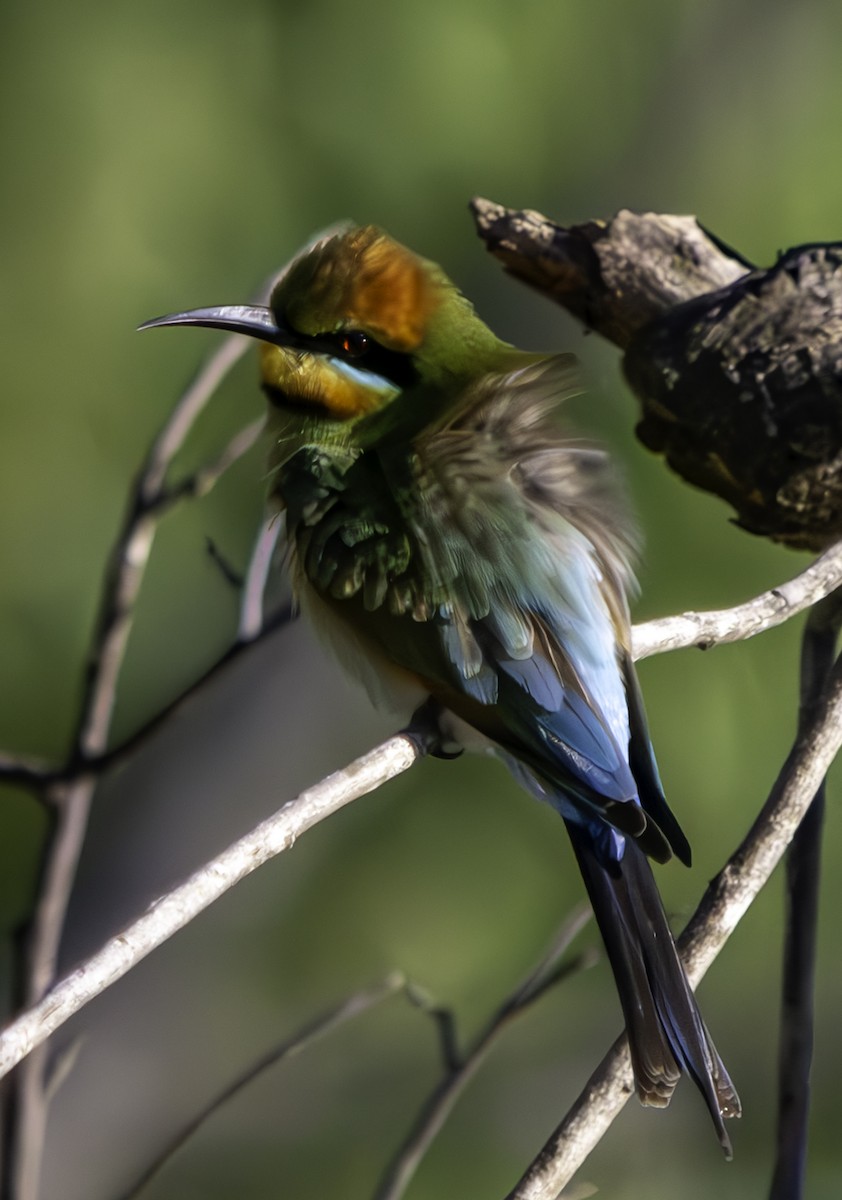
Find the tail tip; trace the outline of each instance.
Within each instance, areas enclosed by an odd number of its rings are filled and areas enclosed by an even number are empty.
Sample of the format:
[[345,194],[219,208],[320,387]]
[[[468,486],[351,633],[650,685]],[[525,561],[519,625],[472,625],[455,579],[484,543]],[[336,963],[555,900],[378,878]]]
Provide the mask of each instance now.
[[731,1161],[733,1157],[732,1145],[724,1123],[727,1120],[740,1118],[742,1114],[741,1104],[738,1096],[729,1079],[727,1086],[722,1086],[724,1081],[719,1080],[720,1084],[717,1090],[718,1114],[714,1114],[714,1119],[720,1144],[722,1148],[726,1161]]

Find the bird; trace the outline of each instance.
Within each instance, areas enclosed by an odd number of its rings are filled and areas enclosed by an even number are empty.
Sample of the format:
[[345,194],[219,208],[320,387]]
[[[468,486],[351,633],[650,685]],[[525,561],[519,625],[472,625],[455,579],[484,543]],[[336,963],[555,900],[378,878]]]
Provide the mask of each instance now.
[[649,860],[691,862],[689,843],[665,799],[632,660],[629,609],[637,535],[617,472],[604,450],[566,429],[558,410],[579,388],[575,356],[521,351],[497,337],[438,265],[418,255],[375,226],[347,226],[314,243],[293,260],[265,305],[226,305],[168,314],[139,327],[200,326],[245,334],[260,341],[262,386],[268,401],[270,503],[284,514],[297,602],[350,675],[362,683],[377,706],[423,712],[434,721],[442,755],[461,747],[490,750],[504,761],[520,785],[561,814],[607,951],[625,1021],[637,1094],[643,1104],[664,1108],[685,1071],[700,1089],[726,1157],[732,1156],[725,1120],[741,1113],[736,1090],[706,1028],[674,943]]

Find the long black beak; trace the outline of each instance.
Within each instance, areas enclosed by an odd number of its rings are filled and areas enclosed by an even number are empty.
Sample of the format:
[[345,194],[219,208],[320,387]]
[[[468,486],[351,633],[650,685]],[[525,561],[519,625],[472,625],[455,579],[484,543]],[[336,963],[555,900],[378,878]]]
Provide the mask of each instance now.
[[149,320],[138,326],[139,330],[156,327],[184,325],[206,327],[249,336],[284,347],[297,347],[304,341],[292,331],[280,326],[271,310],[267,307],[252,305],[228,305],[195,309],[163,316]]

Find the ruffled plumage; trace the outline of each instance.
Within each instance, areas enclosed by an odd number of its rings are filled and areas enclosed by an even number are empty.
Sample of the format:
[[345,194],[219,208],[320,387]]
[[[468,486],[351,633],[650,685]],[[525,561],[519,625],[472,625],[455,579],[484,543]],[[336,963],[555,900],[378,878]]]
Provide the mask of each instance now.
[[665,1105],[684,1069],[698,1082],[723,1145],[730,1150],[722,1118],[740,1110],[736,1094],[707,1032],[679,961],[647,859],[690,858],[689,846],[663,795],[629,651],[627,593],[634,586],[631,562],[636,539],[626,505],[603,451],[560,434],[554,409],[575,385],[571,358],[522,356],[509,370],[489,374],[464,391],[448,412],[406,441],[394,437],[347,462],[329,497],[309,520],[281,475],[299,559],[299,586],[315,594],[319,620],[352,673],[365,680],[378,703],[416,681],[418,698],[427,693],[493,744],[524,787],[558,810],[567,825],[609,954],[627,1023],[639,1097],[646,1104]]

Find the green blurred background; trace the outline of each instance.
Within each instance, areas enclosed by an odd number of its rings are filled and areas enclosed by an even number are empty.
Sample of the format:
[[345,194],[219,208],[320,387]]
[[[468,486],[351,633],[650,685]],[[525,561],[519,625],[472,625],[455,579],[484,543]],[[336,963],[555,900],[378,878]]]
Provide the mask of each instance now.
[[[807,560],[734,530],[723,504],[691,491],[634,442],[635,405],[619,379],[616,353],[501,273],[476,239],[465,205],[474,193],[574,222],[629,207],[693,214],[747,256],[765,264],[791,243],[839,237],[842,7],[834,0],[642,0],[609,6],[553,0],[336,3],[44,0],[0,9],[0,270],[5,372],[0,433],[0,748],[59,756],[72,723],[104,563],[140,456],[215,335],[173,331],[135,336],[139,320],[186,306],[241,301],[313,231],[341,217],[376,222],[447,268],[499,333],[528,348],[574,348],[584,361],[589,393],[574,405],[578,426],[599,433],[622,459],[647,537],[637,617],[737,602],[797,572]],[[489,762],[428,763],[334,818],[240,888],[83,1013],[58,1041],[82,1037],[79,1059],[51,1109],[44,1200],[113,1197],[177,1125],[246,1062],[322,1008],[400,966],[454,1007],[468,1035],[523,973],[583,891],[560,824]],[[206,857],[304,786],[370,746],[397,722],[371,714],[298,623],[233,670],[100,789],[62,957],[68,967]],[[148,1191],[150,1199],[230,1196],[365,1199],[439,1066],[431,1025],[397,999],[266,1077],[213,1119]],[[642,664],[641,674],[666,787],[695,848],[695,868],[658,871],[667,904],[679,925],[749,824],[778,770],[794,728],[797,627],[707,655],[685,652]],[[723,1164],[698,1095],[686,1085],[665,1114],[630,1105],[581,1174],[616,1197],[763,1197],[771,1161],[781,895],[777,879],[752,909],[701,989],[704,1011],[745,1102],[732,1165]],[[409,1200],[492,1200],[506,1192],[574,1097],[621,1024],[605,963],[558,990],[507,1034],[451,1119],[408,1193]],[[262,510],[262,453],[257,449],[206,500],[183,507],[161,528],[118,700],[117,736],[130,732],[217,656],[231,640],[237,601],[204,551],[208,535],[233,564],[243,564]],[[836,1121],[842,987],[832,922],[842,900],[839,816],[830,803],[821,935],[811,1197],[838,1197],[842,1170]],[[7,789],[0,800],[0,914],[8,972],[8,934],[28,908],[42,820],[32,799]],[[252,358],[235,371],[180,460],[185,469],[202,461],[262,408]]]

